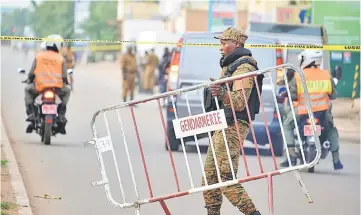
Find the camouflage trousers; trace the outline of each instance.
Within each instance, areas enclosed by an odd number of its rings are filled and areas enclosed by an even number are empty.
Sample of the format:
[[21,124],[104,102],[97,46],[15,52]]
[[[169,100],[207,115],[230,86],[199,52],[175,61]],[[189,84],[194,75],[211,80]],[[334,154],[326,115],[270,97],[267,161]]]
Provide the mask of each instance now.
[[[222,192],[228,200],[244,214],[248,215],[257,210],[256,209],[252,201],[244,188],[241,184],[237,184],[231,186],[205,191],[203,194],[205,203],[205,207],[208,211],[208,215],[219,215],[221,206],[223,201]],[[223,182],[228,181],[233,179],[226,148],[223,136],[221,129],[220,131],[215,131],[212,137],[214,147],[216,156],[216,164],[218,165],[220,172],[220,176]],[[234,172],[237,175],[240,153],[240,143],[238,139],[237,130],[235,124],[225,129],[228,145],[233,166]],[[204,167],[208,185],[219,183],[211,146],[209,146]],[[249,131],[249,125],[239,121],[239,129],[242,143],[247,136]],[[202,186],[205,186],[205,181],[202,177]]]

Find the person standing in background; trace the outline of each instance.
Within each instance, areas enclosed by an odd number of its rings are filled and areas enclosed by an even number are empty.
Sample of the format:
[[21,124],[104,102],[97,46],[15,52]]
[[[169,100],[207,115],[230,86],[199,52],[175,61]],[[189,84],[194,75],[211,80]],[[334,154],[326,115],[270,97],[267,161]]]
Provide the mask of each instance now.
[[[172,54],[169,50],[167,46],[164,50],[164,53],[161,62],[158,67],[159,73],[158,82],[160,90],[160,93],[165,93],[167,90],[167,75],[170,64]],[[165,99],[167,98],[163,98],[162,101],[163,104],[162,105],[164,108],[166,100]]]
[[129,46],[126,53],[123,58],[122,69],[123,74],[122,91],[122,97],[124,102],[128,101],[127,100],[128,92],[130,95],[130,100],[134,99],[135,79],[137,75],[137,66],[136,57],[133,53],[132,51],[132,47]]
[[148,55],[149,57],[148,51],[145,51],[144,56],[141,57],[140,62],[139,80],[139,92],[145,92],[144,85],[144,79],[145,69],[148,59]]
[[143,89],[148,93],[153,94],[153,91],[155,79],[155,70],[157,67],[159,63],[159,60],[155,53],[154,47],[152,50],[151,48],[151,53],[150,53],[146,64],[143,81]]
[[141,79],[142,63],[142,59],[140,54],[137,49],[137,47],[135,44],[134,49],[134,54],[136,58],[137,69],[138,73],[137,71],[137,75],[136,79],[137,77],[136,86],[137,84],[140,88],[141,86]]
[[[67,70],[71,69],[73,70],[75,66],[76,58],[75,52],[72,50],[71,45],[70,43],[67,43],[67,46],[63,48],[62,53],[63,56],[65,60],[66,64],[66,68]],[[73,87],[74,81],[73,73],[72,73],[68,75],[68,79],[71,87],[72,92],[73,91]]]

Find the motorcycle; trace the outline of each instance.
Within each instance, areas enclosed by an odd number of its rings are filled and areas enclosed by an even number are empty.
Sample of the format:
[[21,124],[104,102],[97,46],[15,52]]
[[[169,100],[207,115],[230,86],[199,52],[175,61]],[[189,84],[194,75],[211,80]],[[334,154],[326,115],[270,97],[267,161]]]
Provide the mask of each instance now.
[[[316,141],[314,136],[312,127],[311,122],[308,115],[300,116],[298,124],[299,132],[304,153],[306,162],[308,163],[312,162],[315,158],[317,153],[315,143]],[[326,125],[327,121],[325,115],[327,111],[321,111],[319,112],[315,112],[313,113],[317,131],[321,145],[321,159],[325,159],[328,155],[330,150],[331,145],[323,131]],[[281,106],[283,108],[288,106],[287,100],[288,100],[287,96],[287,92],[285,86],[279,89],[277,97],[277,101]],[[300,145],[298,141],[297,131],[295,127],[294,132],[294,137],[296,148],[296,152],[298,155],[298,157],[301,161],[302,165],[303,161]],[[308,169],[310,173],[314,172],[315,166]]]
[[[315,144],[316,142],[313,132],[313,127],[312,129],[311,121],[308,115],[302,115],[299,119],[298,128],[299,126],[299,132],[304,153],[306,162],[308,163],[312,162],[315,158],[317,153]],[[321,159],[326,159],[329,153],[331,145],[329,141],[326,137],[324,130],[327,122],[325,115],[326,115],[326,111],[313,112],[317,132],[321,145]],[[302,164],[303,162],[300,145],[298,141],[296,128],[294,131],[296,149]],[[315,166],[308,169],[310,173],[314,172]]]
[[[60,98],[57,94],[57,88],[46,88],[36,97],[34,101],[35,115],[35,120],[31,123],[33,124],[33,128],[41,137],[41,142],[44,142],[44,144],[49,145],[51,144],[51,137],[59,133],[58,131],[59,125],[58,113],[59,111],[59,106],[62,102]],[[18,69],[18,72],[23,74],[27,73],[22,69]],[[24,83],[28,83],[27,79],[21,82]]]

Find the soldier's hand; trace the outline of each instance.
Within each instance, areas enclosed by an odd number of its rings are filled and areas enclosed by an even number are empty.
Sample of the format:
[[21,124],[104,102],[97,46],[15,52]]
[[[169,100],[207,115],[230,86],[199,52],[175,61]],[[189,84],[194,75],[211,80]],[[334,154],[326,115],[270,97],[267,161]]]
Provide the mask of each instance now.
[[[219,96],[220,90],[220,85],[218,84],[214,84],[216,85],[211,85],[210,88],[212,96]],[[210,78],[211,81],[213,81],[216,79]]]

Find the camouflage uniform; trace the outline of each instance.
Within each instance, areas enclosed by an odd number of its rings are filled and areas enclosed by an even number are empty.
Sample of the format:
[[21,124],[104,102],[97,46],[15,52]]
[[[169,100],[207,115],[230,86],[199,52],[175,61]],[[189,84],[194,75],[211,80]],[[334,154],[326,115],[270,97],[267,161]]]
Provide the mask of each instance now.
[[136,56],[128,52],[124,56],[124,58],[122,64],[123,64],[122,69],[123,73],[122,92],[122,97],[125,102],[127,99],[128,93],[130,94],[130,98],[132,101],[134,97],[135,83],[135,79],[137,75],[137,69]]
[[[66,69],[73,69],[75,65],[75,54],[73,50],[72,50],[69,45],[68,47],[64,47],[62,51],[62,54],[66,62]],[[74,78],[73,74],[69,74],[68,77],[68,81],[70,84],[72,90],[73,90],[74,82]]]
[[[254,204],[241,184],[237,184],[231,186],[205,191],[203,194],[205,203],[205,207],[208,211],[208,215],[219,215],[221,206],[223,201],[222,192],[228,200],[244,214],[249,215],[256,211]],[[212,137],[217,161],[219,168],[222,181],[228,181],[233,179],[224,141],[222,131],[215,131]],[[241,81],[243,84],[247,99],[249,98],[254,80],[253,78],[245,78],[245,79],[234,81],[231,95],[234,107],[236,111],[242,111],[245,107],[245,100],[241,88]],[[240,154],[240,142],[238,139],[237,130],[235,125],[230,125],[225,131],[231,158],[235,174],[237,174]],[[213,155],[211,146],[208,150],[205,163],[205,172],[207,179],[208,185],[218,183],[218,179]],[[229,28],[223,32],[223,34],[216,39],[233,39],[239,41],[243,44],[247,38],[240,30],[233,28]],[[249,124],[245,121],[237,121],[241,138],[242,144],[249,132]],[[257,70],[249,64],[243,64],[236,69],[232,76],[233,76]],[[226,107],[230,109],[230,101],[227,94],[219,99],[221,99]],[[221,78],[223,78],[226,67],[223,67]],[[204,178],[202,178],[202,186],[206,185],[205,184]],[[257,62],[251,57],[249,57],[252,61]]]
[[158,66],[159,62],[159,60],[156,54],[155,54],[153,50],[152,53],[150,53],[148,57],[148,61],[145,68],[143,82],[143,89],[144,89],[148,92],[153,93],[153,89],[155,84],[155,71]]
[[[284,109],[286,116],[283,122],[283,126],[284,130],[286,143],[291,156],[291,160],[293,163],[295,166],[297,163],[296,159],[297,155],[294,148],[295,147],[294,130],[295,126],[293,117],[292,112],[289,106]],[[333,162],[335,163],[339,162],[339,143],[338,132],[335,126],[334,127],[333,117],[331,113],[332,105],[331,103],[329,110],[326,113],[325,119],[331,124],[325,128],[324,132],[326,132],[331,145],[330,150],[332,153],[333,158]],[[292,100],[297,100],[298,97],[297,92],[297,86],[295,78],[294,78],[289,82],[289,86]],[[330,99],[336,99],[336,87],[334,82],[331,78],[332,88],[332,94],[330,95]],[[288,159],[280,165],[285,167],[288,166]],[[299,118],[297,112],[297,108],[295,107],[296,122]]]
[[64,58],[66,61],[66,68],[68,69],[72,69],[74,68],[75,54],[73,50],[69,47],[64,47],[62,51],[62,54]]

